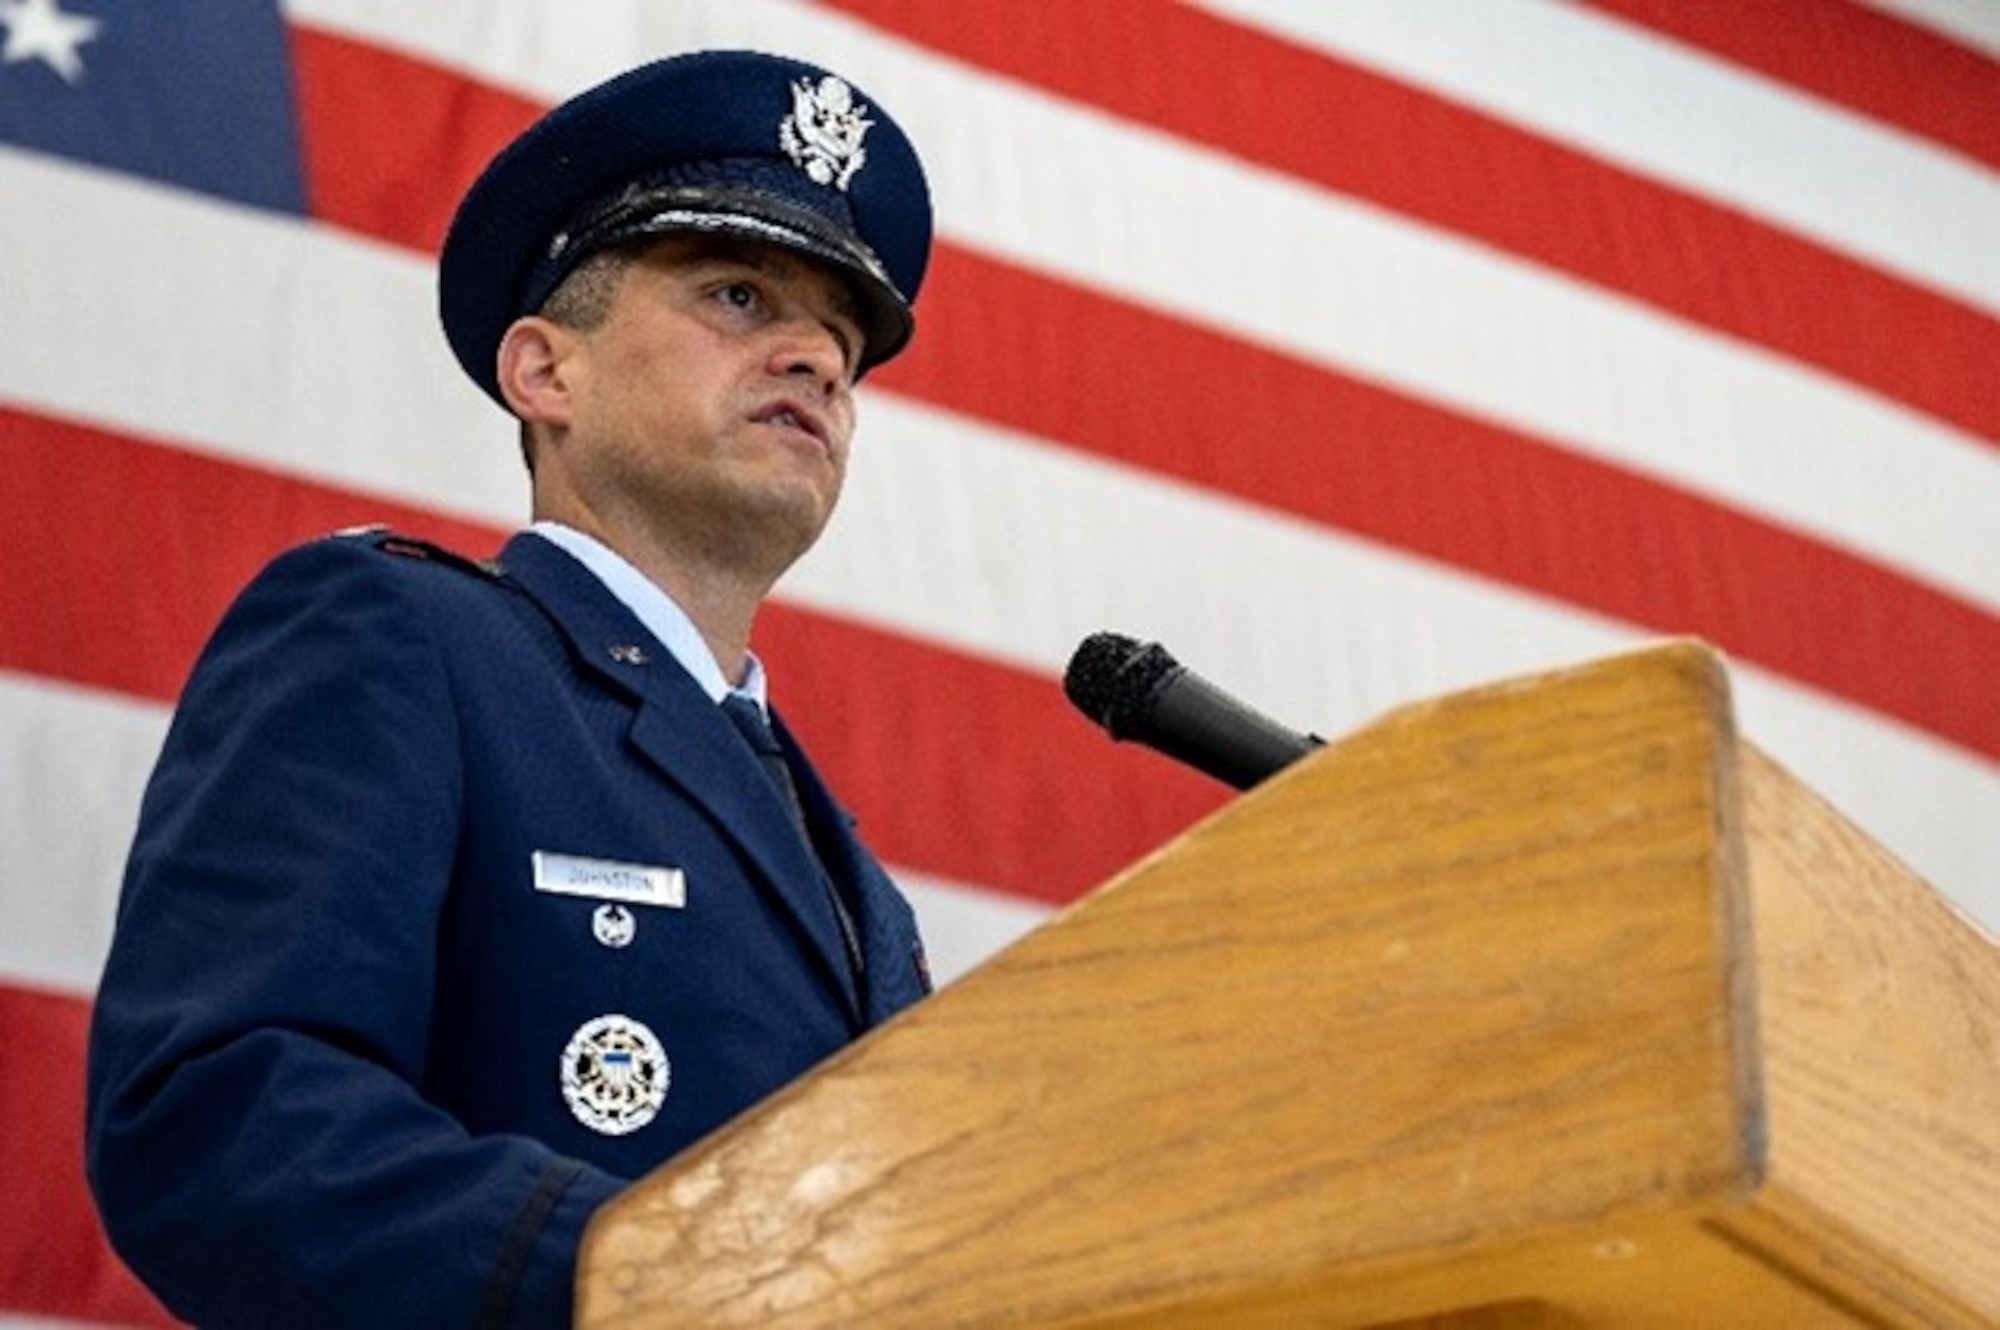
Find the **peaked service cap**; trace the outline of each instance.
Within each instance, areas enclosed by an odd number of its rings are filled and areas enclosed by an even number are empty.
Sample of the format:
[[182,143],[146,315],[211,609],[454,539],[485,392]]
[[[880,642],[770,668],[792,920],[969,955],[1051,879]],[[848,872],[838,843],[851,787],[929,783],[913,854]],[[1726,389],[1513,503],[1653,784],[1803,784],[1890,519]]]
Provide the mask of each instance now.
[[863,337],[859,368],[865,372],[901,351],[913,332],[912,304],[927,266],[932,227],[929,191],[920,160],[905,134],[879,105],[837,75],[801,61],[752,51],[707,51],[656,60],[608,80],[551,109],[492,159],[461,201],[440,253],[439,308],[446,336],[462,368],[489,397],[504,406],[495,360],[505,329],[518,317],[538,311],[563,278],[592,253],[639,237],[689,231],[735,235],[775,244],[834,265],[855,293]]

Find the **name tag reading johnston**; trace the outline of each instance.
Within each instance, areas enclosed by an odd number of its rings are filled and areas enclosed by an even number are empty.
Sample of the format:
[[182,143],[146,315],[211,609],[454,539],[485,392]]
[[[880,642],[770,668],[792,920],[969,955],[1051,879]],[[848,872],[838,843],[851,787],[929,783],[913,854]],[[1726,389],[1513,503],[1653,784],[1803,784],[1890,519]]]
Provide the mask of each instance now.
[[641,865],[536,851],[531,854],[536,891],[632,904],[679,909],[686,905],[685,873],[679,868]]

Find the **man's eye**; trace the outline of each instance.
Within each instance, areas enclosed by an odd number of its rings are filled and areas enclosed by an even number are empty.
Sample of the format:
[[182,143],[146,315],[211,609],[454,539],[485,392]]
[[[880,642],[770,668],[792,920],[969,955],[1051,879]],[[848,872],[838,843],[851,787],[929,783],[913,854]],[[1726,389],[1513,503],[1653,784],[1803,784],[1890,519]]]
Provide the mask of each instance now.
[[755,309],[761,302],[756,286],[747,282],[735,282],[722,286],[717,292],[717,296],[724,303],[736,309]]

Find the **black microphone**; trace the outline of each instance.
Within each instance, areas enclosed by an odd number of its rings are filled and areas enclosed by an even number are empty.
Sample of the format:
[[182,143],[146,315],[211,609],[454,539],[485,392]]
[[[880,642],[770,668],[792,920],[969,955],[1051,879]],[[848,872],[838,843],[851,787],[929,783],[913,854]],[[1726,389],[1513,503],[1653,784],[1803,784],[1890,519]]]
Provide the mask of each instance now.
[[1064,676],[1064,692],[1083,713],[1117,739],[1138,741],[1238,789],[1247,789],[1324,744],[1317,736],[1297,733],[1244,704],[1182,665],[1162,646],[1103,631],[1086,638],[1075,651]]

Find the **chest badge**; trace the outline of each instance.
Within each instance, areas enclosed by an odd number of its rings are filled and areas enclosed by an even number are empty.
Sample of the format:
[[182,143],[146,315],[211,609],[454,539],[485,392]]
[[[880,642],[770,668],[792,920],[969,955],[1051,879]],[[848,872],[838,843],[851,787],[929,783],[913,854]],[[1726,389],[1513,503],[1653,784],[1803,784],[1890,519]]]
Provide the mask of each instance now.
[[661,1042],[645,1024],[623,1015],[609,1014],[592,1019],[579,1027],[563,1051],[560,1073],[562,1093],[571,1112],[583,1126],[605,1135],[622,1136],[638,1130],[653,1120],[665,1100],[671,1077],[670,1064]]

